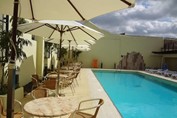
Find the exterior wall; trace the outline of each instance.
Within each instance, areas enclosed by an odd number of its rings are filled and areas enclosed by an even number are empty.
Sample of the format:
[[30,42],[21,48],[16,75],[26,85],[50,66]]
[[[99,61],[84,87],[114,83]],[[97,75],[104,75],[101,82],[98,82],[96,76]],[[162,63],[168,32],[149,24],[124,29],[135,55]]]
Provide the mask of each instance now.
[[163,55],[162,62],[162,64],[166,63],[168,65],[168,69],[175,71],[177,71],[177,54],[165,54],[167,55]]
[[147,37],[129,36],[125,36],[113,35],[111,36],[107,36],[97,41],[96,40],[96,44],[92,45],[90,51],[84,52],[81,53],[78,60],[83,62],[83,67],[91,67],[92,61],[93,59],[97,59],[98,61],[98,66],[99,68],[102,61],[103,65],[103,68],[114,68],[114,63],[118,64],[121,59],[121,55],[125,55],[130,52],[134,51],[136,52],[140,52],[143,56],[145,61],[146,67],[157,67],[157,68],[161,66],[161,56],[154,55],[152,52],[152,51],[156,51],[160,50],[163,45],[163,39],[159,38],[151,37]]
[[[24,86],[25,85],[31,81],[31,74],[36,73],[36,49],[37,51],[36,46],[36,41],[33,40],[29,40],[32,42],[32,46],[30,46],[24,47],[24,51],[26,52],[27,58],[28,59],[24,59],[23,62],[18,62],[17,60],[16,66],[17,64],[20,68],[19,73],[19,84],[20,86]],[[30,39],[31,37],[32,36],[25,34],[27,35],[24,35],[25,38],[29,38]]]
[[120,40],[111,39],[110,40],[108,36],[107,38],[103,38],[97,41],[96,42],[95,44],[91,46],[91,50],[90,51],[82,52],[80,55],[78,60],[83,62],[83,66],[86,67],[92,67],[91,64],[92,64],[92,60],[97,59],[98,61],[98,67],[102,66],[101,65],[101,61],[103,64],[103,68],[112,68],[114,67],[114,63],[116,63],[119,58],[120,53],[119,48],[118,48],[120,44]]
[[146,67],[150,67],[157,68],[161,67],[161,59],[162,57],[158,55],[153,54],[152,51],[160,51],[160,50],[163,46],[163,42],[164,42],[162,38],[146,37],[135,37],[131,36],[133,37],[126,37],[126,38],[121,40],[122,44],[121,42],[121,53],[122,55],[126,55],[127,52],[135,51],[136,52],[140,52],[143,56],[146,66]]
[[37,74],[42,76],[43,75],[44,61],[44,41],[42,37],[36,36],[35,37],[35,38],[37,42],[37,49],[36,56],[37,54],[36,61],[37,61],[36,64],[37,65],[36,68],[36,72]]

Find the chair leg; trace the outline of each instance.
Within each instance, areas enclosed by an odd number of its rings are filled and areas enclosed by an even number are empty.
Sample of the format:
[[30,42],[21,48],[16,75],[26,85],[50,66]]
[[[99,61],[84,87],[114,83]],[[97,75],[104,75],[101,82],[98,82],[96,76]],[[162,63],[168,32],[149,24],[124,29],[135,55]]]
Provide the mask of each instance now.
[[74,89],[71,83],[70,88],[73,95],[74,95],[75,90]]
[[77,78],[75,78],[75,80],[78,87],[79,85],[79,84],[77,80]]

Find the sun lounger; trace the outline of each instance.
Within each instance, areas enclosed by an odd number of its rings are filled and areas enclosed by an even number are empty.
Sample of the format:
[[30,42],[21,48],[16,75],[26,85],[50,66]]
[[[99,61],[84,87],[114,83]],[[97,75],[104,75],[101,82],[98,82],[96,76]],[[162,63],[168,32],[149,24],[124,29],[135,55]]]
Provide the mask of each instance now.
[[166,72],[162,74],[166,77],[171,77],[171,75],[177,73],[176,71],[166,71]]
[[162,71],[162,69],[145,69],[145,71],[153,74],[158,74],[156,73]]
[[174,74],[173,75],[172,73],[171,78],[176,79],[177,79],[177,73]]
[[161,75],[166,75],[164,74],[168,73],[169,70],[167,69],[165,70],[159,69],[154,73]]

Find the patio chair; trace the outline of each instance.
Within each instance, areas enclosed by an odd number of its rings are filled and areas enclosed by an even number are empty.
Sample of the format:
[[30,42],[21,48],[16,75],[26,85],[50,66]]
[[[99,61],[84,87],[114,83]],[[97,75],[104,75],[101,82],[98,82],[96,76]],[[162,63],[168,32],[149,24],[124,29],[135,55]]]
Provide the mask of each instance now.
[[172,79],[177,79],[177,73],[172,73],[174,74],[171,74]]
[[[14,118],[20,118],[24,117],[23,108],[21,102],[15,99],[14,102],[14,107],[18,107],[20,111],[16,112],[18,111],[14,111]],[[6,112],[4,110],[2,101],[0,98],[0,118],[6,118],[7,116]]]
[[162,69],[145,69],[145,71],[149,73],[154,74]]
[[170,77],[177,72],[175,71],[171,71],[169,70],[165,72],[162,74],[166,77]]
[[[90,100],[85,100],[80,102],[77,110],[70,115],[69,118],[96,118],[96,117],[101,106],[102,104],[103,106],[104,100],[102,99],[88,99]],[[93,113],[91,115],[90,111],[89,113],[87,113],[90,109]],[[92,107],[85,107],[87,106],[83,107],[84,104],[88,106],[88,105]]]
[[43,83],[46,79],[46,77],[41,77],[37,74],[33,74],[31,75],[32,83],[32,90],[38,87],[43,84]]
[[40,87],[35,89],[31,92],[31,96],[33,97],[33,99],[43,98],[44,97],[54,96],[58,97],[58,94],[57,94],[51,90],[46,88],[45,88]]
[[81,65],[80,67],[76,66],[74,69],[74,74],[75,72],[76,76],[75,80],[78,86],[79,86],[79,84],[77,80],[78,76],[80,78],[79,72],[80,74]]
[[61,79],[60,84],[59,82],[59,86],[62,90],[63,89],[67,87],[70,87],[71,90],[73,95],[74,95],[75,90],[73,85],[72,85],[75,78],[76,78],[76,74],[74,73],[73,73],[66,78]]
[[166,69],[166,70],[159,69],[154,73],[161,75],[167,74],[166,73],[170,70]]
[[57,88],[58,79],[56,78],[50,78],[48,79],[44,82],[43,87],[53,90],[56,90]]

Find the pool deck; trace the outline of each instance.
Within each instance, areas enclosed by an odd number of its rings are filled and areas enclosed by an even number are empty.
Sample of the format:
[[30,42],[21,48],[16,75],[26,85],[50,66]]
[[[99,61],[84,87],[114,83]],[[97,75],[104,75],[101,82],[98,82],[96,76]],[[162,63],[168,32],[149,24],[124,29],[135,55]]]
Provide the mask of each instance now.
[[[74,84],[75,88],[74,86],[75,91],[74,96],[72,93],[69,87],[61,91],[65,94],[65,97],[72,97],[76,98],[78,102],[82,101],[83,100],[94,98],[102,98],[104,100],[104,104],[100,107],[97,118],[121,118],[120,114],[119,113],[106,93],[100,84],[91,70],[91,69],[82,68],[79,75],[77,79],[79,84],[78,86],[75,82]],[[27,99],[31,100],[31,97],[29,93],[26,97]],[[29,115],[25,113],[25,118],[29,118],[30,117]],[[63,118],[68,118],[68,115],[64,116],[61,117]],[[24,101],[27,102],[28,100]]]
[[[75,88],[74,86],[75,91],[74,96],[72,93],[69,87],[61,91],[65,94],[65,97],[72,97],[76,98],[78,102],[82,101],[83,100],[94,98],[100,98],[104,99],[104,103],[102,107],[101,105],[100,112],[99,110],[97,118],[121,118],[121,116],[118,111],[115,107],[105,91],[104,90],[96,78],[91,69],[87,68],[82,68],[79,75],[77,79],[79,84],[78,86],[75,82],[74,84]],[[171,79],[173,78],[166,77],[160,76],[162,75],[152,74],[148,73],[144,71],[138,71],[139,72],[162,78],[170,81],[177,82],[177,80]],[[120,70],[108,69],[104,69],[106,70],[123,71],[128,71],[126,70]],[[68,115],[64,116],[61,117],[63,118],[68,118]],[[138,72],[136,71],[134,71],[134,72]],[[28,98],[30,95],[29,93],[29,95]]]
[[83,83],[88,84],[88,88],[85,88],[90,92],[86,93],[91,97],[89,98],[100,98],[104,99],[104,103],[102,107],[101,107],[99,112],[98,114],[98,118],[121,118],[120,114],[119,113],[108,96],[100,84],[91,70],[92,69],[82,69],[81,72],[81,79],[83,79],[86,81]]

